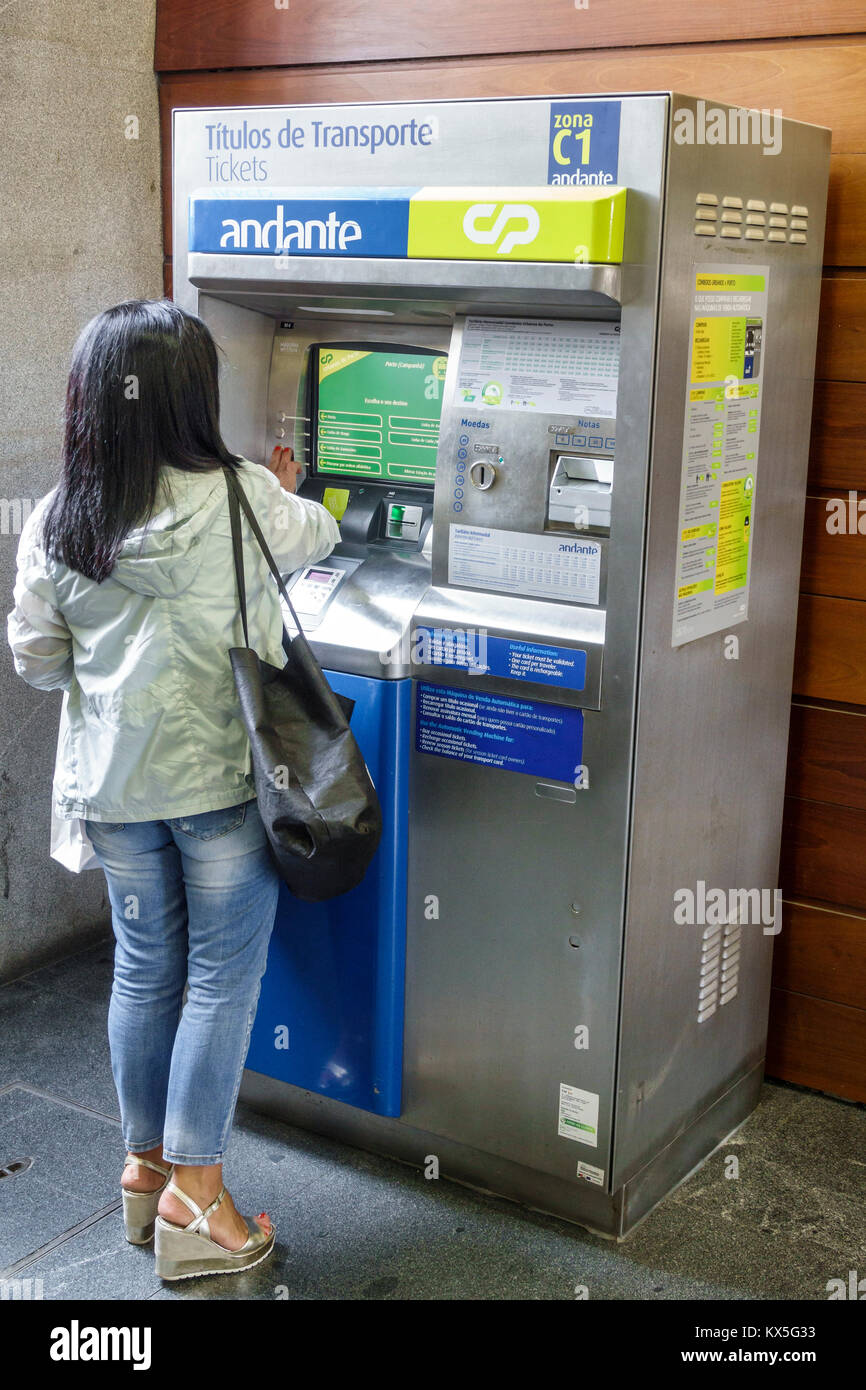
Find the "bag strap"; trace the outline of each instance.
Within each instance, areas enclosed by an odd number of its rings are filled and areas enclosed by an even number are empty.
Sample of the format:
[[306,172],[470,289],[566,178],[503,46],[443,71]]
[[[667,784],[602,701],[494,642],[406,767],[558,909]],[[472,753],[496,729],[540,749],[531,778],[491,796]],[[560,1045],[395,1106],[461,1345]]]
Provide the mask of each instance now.
[[299,634],[305,635],[277,565],[268,546],[252,507],[234,471],[223,465],[227,485],[232,534],[235,571],[245,641],[248,648],[249,642],[245,579],[239,508],[243,511],[273,575]]
[[[232,534],[233,556],[237,591],[244,636],[245,646],[249,649],[249,639],[243,554],[243,549],[240,526],[240,518],[237,498],[227,479],[228,500]],[[224,470],[228,475],[228,471],[224,466]]]

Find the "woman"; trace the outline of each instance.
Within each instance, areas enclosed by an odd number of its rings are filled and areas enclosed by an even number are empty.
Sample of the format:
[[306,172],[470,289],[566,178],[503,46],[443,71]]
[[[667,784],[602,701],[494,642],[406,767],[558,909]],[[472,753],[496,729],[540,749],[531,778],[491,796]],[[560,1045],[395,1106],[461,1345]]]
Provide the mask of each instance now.
[[[232,455],[219,435],[218,358],[207,326],[169,302],[130,301],[100,314],[86,326],[75,347],[67,394],[63,469],[59,486],[35,507],[21,535],[14,608],[7,629],[18,673],[36,688],[68,691],[68,733],[58,751],[53,794],[61,817],[82,818],[107,881],[116,945],[108,1032],[127,1155],[121,1181],[128,1241],[145,1244],[156,1231],[157,1272],[168,1279],[235,1271],[260,1263],[273,1249],[274,1227],[264,1212],[253,1226],[237,1213],[222,1183],[222,1167],[277,905],[279,884],[256,805],[248,743],[239,713],[228,650],[241,645],[224,465],[234,471],[255,508],[274,556],[284,573],[327,556],[340,537],[336,522],[322,506],[294,496],[297,467],[289,451],[275,451],[270,470]],[[265,561],[245,525],[244,550],[252,645],[266,662],[283,665],[281,602]]]

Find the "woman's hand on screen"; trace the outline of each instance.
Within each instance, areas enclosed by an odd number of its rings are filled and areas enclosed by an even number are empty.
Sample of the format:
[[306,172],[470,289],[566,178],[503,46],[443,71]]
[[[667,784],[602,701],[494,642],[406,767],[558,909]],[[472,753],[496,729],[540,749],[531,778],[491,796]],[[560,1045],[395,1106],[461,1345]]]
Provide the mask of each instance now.
[[273,450],[267,466],[276,476],[281,486],[288,492],[295,492],[298,480],[303,470],[303,465],[295,460],[293,450],[288,447],[277,446]]

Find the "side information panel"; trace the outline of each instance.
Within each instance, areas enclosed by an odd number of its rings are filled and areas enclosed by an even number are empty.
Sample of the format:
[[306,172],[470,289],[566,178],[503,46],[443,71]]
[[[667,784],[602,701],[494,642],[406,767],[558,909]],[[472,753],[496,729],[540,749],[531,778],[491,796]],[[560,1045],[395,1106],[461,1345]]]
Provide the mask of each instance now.
[[692,305],[689,380],[685,412],[672,638],[673,647],[747,620],[752,530],[757,481],[769,273],[769,267],[752,267],[742,271],[708,265],[696,270]]

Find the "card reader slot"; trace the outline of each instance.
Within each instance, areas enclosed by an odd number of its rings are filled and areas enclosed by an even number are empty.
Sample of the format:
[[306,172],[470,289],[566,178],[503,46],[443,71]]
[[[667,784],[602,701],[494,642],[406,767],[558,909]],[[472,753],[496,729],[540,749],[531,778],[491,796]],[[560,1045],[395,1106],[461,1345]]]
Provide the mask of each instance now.
[[420,537],[424,511],[421,506],[408,505],[404,503],[387,503],[385,538],[417,541]]

